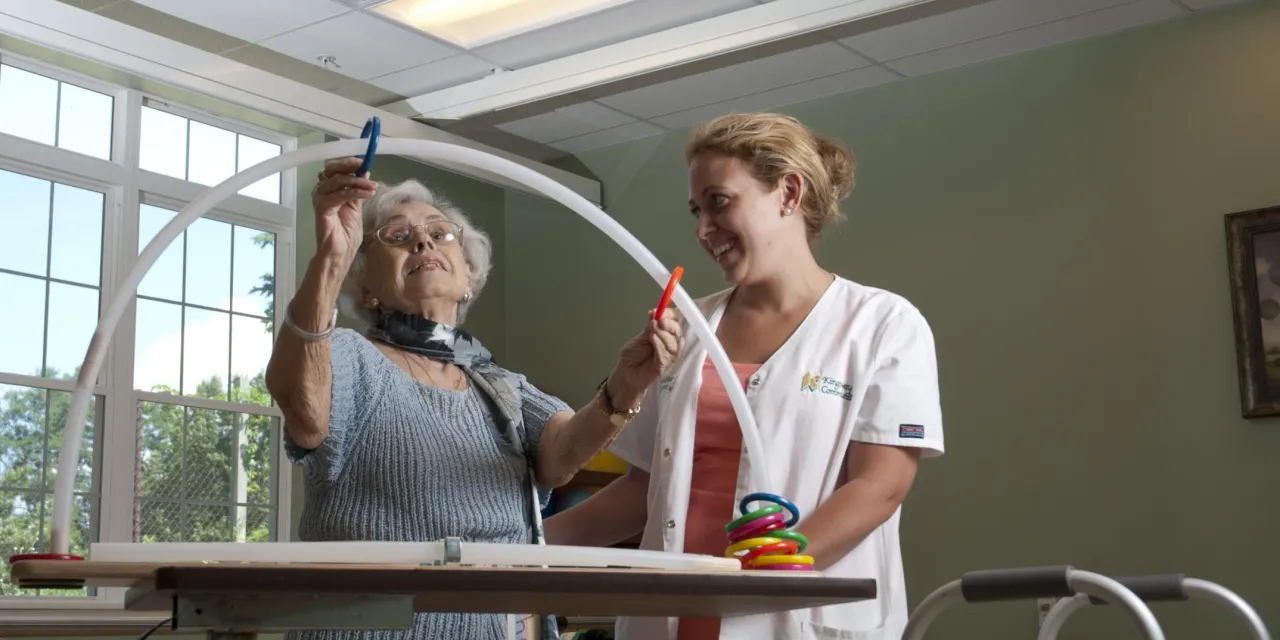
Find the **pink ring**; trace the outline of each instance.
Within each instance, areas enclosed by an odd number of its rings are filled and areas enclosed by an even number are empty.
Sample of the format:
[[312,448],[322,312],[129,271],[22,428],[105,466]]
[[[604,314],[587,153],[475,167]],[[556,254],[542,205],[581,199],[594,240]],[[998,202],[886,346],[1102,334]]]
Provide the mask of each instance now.
[[733,535],[729,537],[730,542],[734,544],[752,538],[769,536],[776,532],[787,530],[784,522],[775,522],[763,525],[744,532],[735,531]]
[[749,537],[754,537],[755,534],[776,523],[783,523],[785,519],[782,514],[773,514],[753,520],[740,526],[728,534],[731,539],[745,539]]

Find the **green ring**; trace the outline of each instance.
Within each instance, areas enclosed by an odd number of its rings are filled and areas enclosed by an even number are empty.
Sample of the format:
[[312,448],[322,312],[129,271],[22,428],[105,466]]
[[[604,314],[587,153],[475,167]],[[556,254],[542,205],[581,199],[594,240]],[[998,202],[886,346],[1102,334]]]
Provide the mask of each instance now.
[[790,539],[798,543],[799,547],[797,554],[802,552],[808,547],[808,541],[806,536],[798,532],[790,530],[780,530],[767,533],[766,536],[783,539]]
[[770,515],[779,513],[784,509],[778,505],[770,505],[765,507],[755,510],[734,520],[725,526],[726,533],[730,533],[734,530],[750,521]]

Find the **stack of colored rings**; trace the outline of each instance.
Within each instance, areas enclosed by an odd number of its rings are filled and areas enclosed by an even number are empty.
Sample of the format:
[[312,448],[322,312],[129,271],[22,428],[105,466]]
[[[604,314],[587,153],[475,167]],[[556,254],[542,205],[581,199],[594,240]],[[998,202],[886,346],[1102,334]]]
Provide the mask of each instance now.
[[[725,551],[726,557],[739,559],[744,569],[769,570],[813,571],[813,557],[800,554],[807,548],[808,540],[802,533],[787,530],[798,522],[800,513],[793,503],[777,495],[765,493],[754,493],[743,498],[739,505],[739,511],[742,515],[727,525],[725,529],[731,544]],[[753,510],[748,509],[753,502],[764,502],[772,504]]]

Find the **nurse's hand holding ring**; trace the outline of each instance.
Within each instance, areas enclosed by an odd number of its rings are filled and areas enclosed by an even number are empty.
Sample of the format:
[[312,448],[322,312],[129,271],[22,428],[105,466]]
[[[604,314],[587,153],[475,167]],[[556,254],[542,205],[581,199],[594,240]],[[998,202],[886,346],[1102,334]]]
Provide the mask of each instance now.
[[650,311],[645,329],[622,346],[617,364],[607,383],[610,396],[618,408],[629,408],[638,406],[646,390],[679,355],[683,345],[683,331],[678,313],[669,308],[658,320],[654,319],[654,311]]

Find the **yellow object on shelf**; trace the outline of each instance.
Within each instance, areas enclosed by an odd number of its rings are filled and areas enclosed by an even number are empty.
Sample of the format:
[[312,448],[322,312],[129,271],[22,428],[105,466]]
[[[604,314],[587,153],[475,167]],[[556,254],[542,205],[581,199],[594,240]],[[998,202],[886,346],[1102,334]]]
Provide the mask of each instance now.
[[621,474],[627,472],[629,468],[628,463],[614,454],[606,450],[597,455],[590,460],[584,468],[588,470]]

